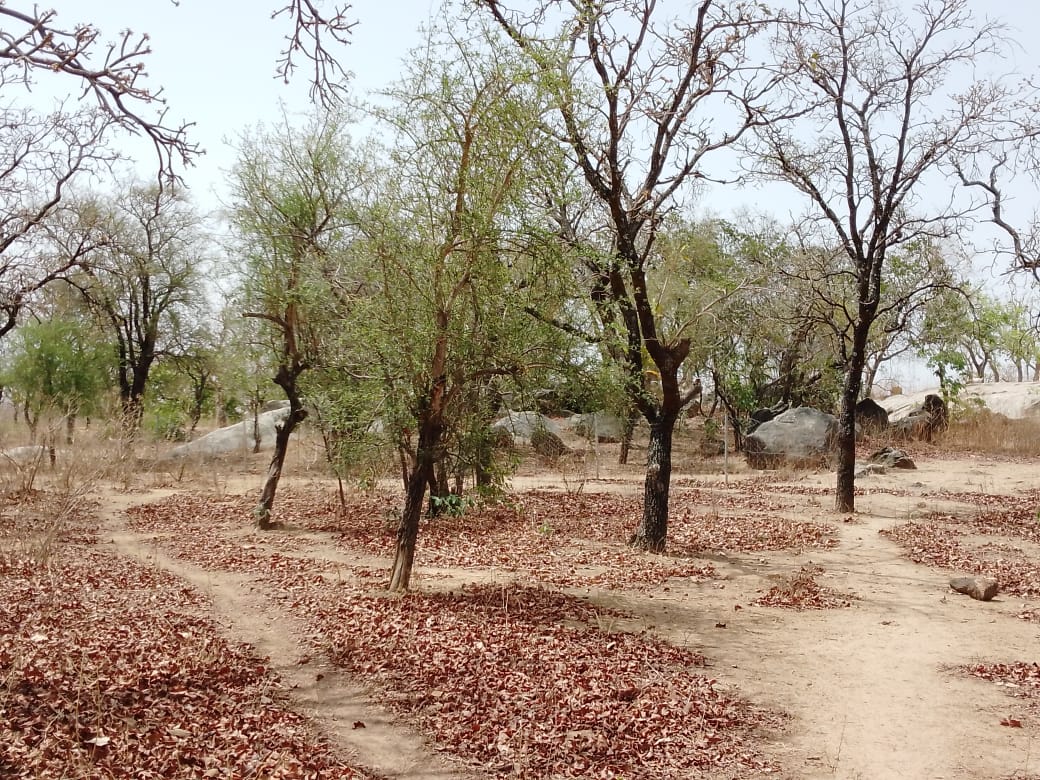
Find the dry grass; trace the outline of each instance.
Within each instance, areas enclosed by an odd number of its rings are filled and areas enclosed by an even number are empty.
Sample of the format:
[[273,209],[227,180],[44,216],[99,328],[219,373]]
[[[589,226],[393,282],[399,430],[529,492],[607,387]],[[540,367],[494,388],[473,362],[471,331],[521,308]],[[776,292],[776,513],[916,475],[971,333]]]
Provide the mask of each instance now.
[[969,412],[956,418],[942,437],[940,445],[943,449],[955,452],[984,453],[1009,457],[1040,457],[1040,419],[1022,419],[1014,420],[987,410]]

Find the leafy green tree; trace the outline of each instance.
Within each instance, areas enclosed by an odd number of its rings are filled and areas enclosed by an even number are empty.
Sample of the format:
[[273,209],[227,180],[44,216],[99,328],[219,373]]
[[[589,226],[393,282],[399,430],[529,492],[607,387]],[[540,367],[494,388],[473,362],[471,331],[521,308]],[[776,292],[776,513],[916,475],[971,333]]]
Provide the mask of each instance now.
[[481,420],[478,398],[488,399],[496,377],[518,376],[533,364],[546,362],[544,346],[523,307],[539,290],[528,282],[531,257],[516,251],[516,232],[522,223],[532,176],[539,173],[539,127],[542,111],[535,85],[507,52],[494,50],[478,32],[473,41],[432,36],[428,46],[416,52],[401,83],[389,91],[390,107],[378,113],[394,143],[371,186],[364,212],[358,223],[363,238],[353,248],[372,271],[366,282],[362,314],[355,321],[365,326],[351,335],[362,340],[373,359],[369,374],[380,384],[387,404],[383,423],[402,456],[402,475],[406,488],[389,588],[405,591],[409,586],[424,498],[451,443],[459,445],[465,440],[463,420]]
[[274,131],[261,130],[240,139],[238,164],[234,168],[232,218],[239,253],[244,262],[243,315],[259,321],[259,333],[274,371],[272,379],[290,401],[287,417],[277,428],[275,448],[255,514],[259,529],[272,528],[271,514],[292,432],[308,417],[301,393],[300,377],[320,359],[321,332],[331,297],[328,281],[351,233],[349,198],[358,170],[351,158],[344,116],[324,113],[311,119],[305,128],[292,127],[287,118]]
[[1007,305],[1009,310],[1006,324],[1001,333],[1001,347],[1014,368],[1017,381],[1037,380],[1037,374],[1040,369],[1040,334],[1038,334],[1035,318],[1024,303],[1010,300]]
[[97,411],[105,398],[114,372],[114,351],[111,345],[100,340],[96,331],[80,320],[55,318],[27,323],[16,330],[13,348],[3,380],[22,400],[25,417],[35,441],[39,419],[48,414],[61,415],[66,421],[66,442],[71,445],[76,416],[90,415]]

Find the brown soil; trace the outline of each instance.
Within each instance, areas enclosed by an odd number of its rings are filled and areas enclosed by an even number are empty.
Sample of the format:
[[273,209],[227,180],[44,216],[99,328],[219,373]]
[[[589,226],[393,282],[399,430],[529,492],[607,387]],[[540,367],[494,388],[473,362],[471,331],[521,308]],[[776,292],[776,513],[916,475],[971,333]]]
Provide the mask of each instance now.
[[[831,496],[812,489],[833,489],[834,473],[787,473],[785,481],[764,487],[736,463],[727,478],[716,463],[711,474],[681,473],[688,461],[677,458],[673,495],[682,495],[684,478],[720,497],[774,491],[792,506],[779,514],[830,526],[840,542],[832,549],[755,553],[718,551],[707,556],[723,577],[694,585],[676,581],[650,592],[585,589],[578,593],[598,605],[622,607],[638,616],[631,629],[645,628],[707,657],[710,675],[753,704],[789,714],[782,730],[761,746],[789,778],[949,778],[1006,778],[1040,772],[1040,720],[994,684],[950,672],[959,663],[1035,661],[1040,625],[1016,618],[1024,609],[1040,607],[1035,601],[1001,596],[987,604],[949,591],[949,572],[913,564],[898,546],[877,532],[941,511],[969,513],[974,509],[940,492],[1006,494],[1040,487],[1040,469],[981,457],[950,460],[933,451],[918,456],[918,469],[863,478],[860,487],[888,490],[859,496],[854,517],[831,512]],[[196,567],[168,555],[153,538],[128,532],[124,509],[183,489],[206,489],[206,482],[230,494],[259,491],[263,455],[243,468],[226,468],[224,476],[149,492],[104,491],[104,534],[119,552],[174,572],[212,597],[214,616],[231,637],[249,642],[270,659],[291,688],[294,701],[332,739],[355,753],[362,764],[389,778],[460,778],[481,776],[451,761],[381,707],[371,691],[311,653],[302,627],[287,609],[275,615],[253,590],[249,576]],[[632,493],[642,490],[641,469],[613,465],[610,447],[579,462],[525,465],[513,481],[514,490],[539,488]],[[759,595],[810,563],[823,568],[819,583],[854,600],[851,607],[800,611],[753,605]],[[420,539],[414,585],[427,591],[500,576],[494,572],[425,570]],[[311,538],[321,546],[307,554],[342,558],[343,551],[317,532]],[[381,560],[354,558],[352,562],[390,569],[390,552]],[[1021,729],[1001,726],[1008,716],[1021,721]]]

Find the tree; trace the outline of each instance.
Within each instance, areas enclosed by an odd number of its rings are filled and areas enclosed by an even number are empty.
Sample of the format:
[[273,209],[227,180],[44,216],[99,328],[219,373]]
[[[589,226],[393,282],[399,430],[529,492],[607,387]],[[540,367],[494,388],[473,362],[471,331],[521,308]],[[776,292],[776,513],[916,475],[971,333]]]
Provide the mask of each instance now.
[[245,262],[244,317],[258,319],[276,372],[272,380],[285,394],[290,406],[285,420],[277,427],[275,448],[255,515],[259,529],[270,529],[272,509],[292,432],[308,417],[301,395],[300,378],[319,358],[320,328],[331,299],[327,283],[351,227],[348,197],[355,185],[356,168],[348,157],[349,149],[343,117],[323,113],[302,130],[292,127],[286,118],[278,129],[241,138],[238,162],[234,170],[232,220],[240,253]]
[[[943,177],[972,151],[988,143],[995,125],[1012,122],[1017,114],[1012,87],[975,78],[976,68],[990,56],[1000,56],[1002,40],[997,24],[974,22],[965,0],[924,0],[909,13],[885,0],[800,0],[794,20],[777,28],[773,46],[786,74],[776,99],[782,110],[794,109],[795,118],[760,125],[747,149],[751,165],[761,177],[790,184],[811,204],[801,228],[818,246],[831,248],[844,259],[841,271],[855,293],[845,312],[848,325],[843,349],[844,379],[840,403],[836,510],[854,511],[855,406],[859,398],[871,329],[890,302],[884,299],[886,264],[892,253],[917,241],[939,240],[957,234],[979,207],[977,203],[957,201]],[[947,198],[926,199],[926,190],[950,192]]]
[[[813,406],[820,408],[833,407],[837,352],[832,324],[835,313],[830,297],[821,293],[821,281],[827,278],[827,255],[801,244],[789,230],[772,220],[745,215],[734,223],[717,223],[714,230],[718,249],[714,260],[699,272],[695,284],[724,303],[711,308],[713,341],[708,349],[714,394],[724,406],[734,434],[736,449],[743,449],[743,434],[751,425],[751,413],[764,407]],[[728,323],[741,323],[738,329]]]
[[75,421],[78,415],[90,414],[96,411],[109,385],[114,361],[112,346],[99,340],[96,332],[80,320],[54,318],[25,324],[17,330],[14,347],[4,378],[5,385],[10,386],[22,400],[25,417],[35,442],[38,422],[48,412],[63,416],[66,422],[66,443],[71,445]]
[[478,29],[471,40],[430,38],[429,44],[412,58],[406,78],[389,92],[392,104],[379,114],[394,143],[376,177],[359,225],[364,238],[354,249],[374,271],[365,284],[366,312],[361,321],[371,326],[358,333],[374,357],[370,372],[384,383],[381,395],[387,399],[384,421],[402,456],[405,502],[398,528],[395,558],[389,585],[392,590],[407,590],[410,582],[421,514],[428,487],[437,484],[437,467],[447,457],[446,444],[466,441],[465,419],[475,421],[487,437],[485,405],[495,378],[518,376],[545,359],[546,346],[524,308],[540,290],[533,282],[532,257],[519,250],[527,195],[540,172],[543,140],[537,132],[544,111],[535,84],[507,53],[490,46],[487,33]]
[[85,199],[77,205],[77,220],[65,233],[71,243],[84,233],[100,236],[97,246],[79,260],[77,272],[66,277],[118,346],[117,377],[125,434],[132,437],[139,427],[150,372],[156,360],[176,354],[176,333],[193,326],[202,316],[198,308],[203,305],[201,281],[206,275],[208,244],[200,227],[203,222],[175,187],[132,183],[109,204],[101,196]]
[[292,21],[292,31],[286,38],[287,46],[281,53],[277,63],[277,74],[288,82],[298,65],[297,57],[301,55],[311,63],[310,95],[313,102],[318,103],[326,110],[332,110],[346,94],[346,83],[349,79],[349,74],[329,48],[328,41],[342,45],[348,44],[350,35],[357,22],[346,15],[351,8],[350,4],[334,5],[330,14],[322,13],[320,0],[291,0],[272,13],[272,19],[287,15]]
[[1015,377],[1018,382],[1027,381],[1027,375],[1032,381],[1036,381],[1040,370],[1040,336],[1038,336],[1035,317],[1024,303],[1016,301],[1008,302],[1009,314],[1007,325],[1003,330],[1001,336],[1002,347],[1015,369]]
[[609,253],[588,258],[587,290],[597,313],[619,336],[627,393],[650,427],[642,517],[631,543],[647,550],[662,550],[666,544],[673,430],[678,417],[699,392],[699,383],[682,384],[680,378],[692,342],[684,327],[669,329],[655,314],[648,277],[653,271],[655,242],[662,220],[702,178],[712,176],[706,165],[711,153],[731,147],[756,123],[761,101],[770,92],[773,75],[767,68],[747,69],[749,41],[766,23],[764,6],[700,1],[691,9],[690,22],[662,21],[655,0],[539,2],[527,13],[498,0],[479,0],[530,63],[540,71],[558,117],[557,133],[599,206],[609,238]]
[[1014,301],[1001,301],[985,291],[981,285],[976,284],[953,290],[937,298],[927,307],[916,342],[919,353],[929,359],[939,356],[959,355],[967,377],[976,381],[986,381],[988,371],[992,381],[1001,381],[1002,356],[1016,367],[1019,381],[1024,379],[1025,365],[1035,360],[1035,332],[1026,318],[1025,307]]
[[879,308],[877,320],[871,331],[868,342],[862,394],[866,396],[875,385],[879,371],[887,361],[914,349],[915,337],[932,302],[948,299],[950,295],[962,294],[968,285],[960,276],[960,261],[952,259],[962,257],[963,253],[950,242],[940,245],[933,241],[909,242],[893,251],[888,258],[888,268],[882,283],[881,295],[887,304]]

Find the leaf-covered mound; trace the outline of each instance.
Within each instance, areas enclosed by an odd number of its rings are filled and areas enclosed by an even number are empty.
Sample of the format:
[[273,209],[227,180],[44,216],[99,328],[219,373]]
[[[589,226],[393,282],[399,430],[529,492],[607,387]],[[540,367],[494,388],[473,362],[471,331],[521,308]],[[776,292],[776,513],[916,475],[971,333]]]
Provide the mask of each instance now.
[[3,597],[0,601],[0,776],[18,778],[105,777],[146,778],[265,777],[270,778],[369,777],[341,760],[311,729],[307,721],[283,704],[278,678],[248,647],[232,645],[217,635],[215,624],[195,613],[206,604],[197,593],[172,576],[90,548],[69,546],[56,550],[46,565],[6,558],[0,567]]
[[518,777],[686,778],[703,771],[716,776],[742,776],[769,767],[754,746],[755,731],[776,719],[733,698],[702,673],[703,657],[642,634],[611,633],[599,626],[613,616],[592,609],[585,601],[564,594],[512,584],[470,586],[457,593],[411,594],[402,598],[356,593],[349,587],[296,590],[294,607],[313,618],[334,661],[362,677],[379,681],[391,706],[414,719],[441,747],[484,768]]

